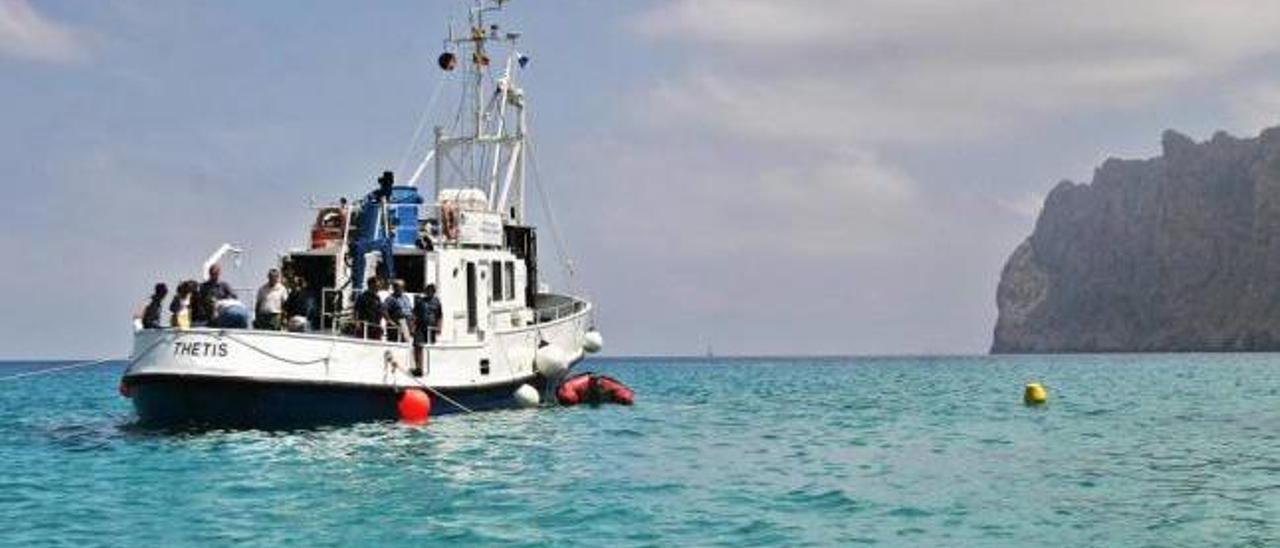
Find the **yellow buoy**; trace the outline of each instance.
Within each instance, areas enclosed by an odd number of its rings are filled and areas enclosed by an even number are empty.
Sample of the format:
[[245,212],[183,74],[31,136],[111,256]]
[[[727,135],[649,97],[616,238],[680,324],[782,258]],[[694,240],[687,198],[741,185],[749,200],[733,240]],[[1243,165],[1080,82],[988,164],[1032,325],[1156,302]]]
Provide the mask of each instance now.
[[1039,405],[1044,404],[1047,400],[1047,391],[1043,385],[1039,383],[1028,383],[1025,388],[1024,395],[1024,402],[1028,405]]

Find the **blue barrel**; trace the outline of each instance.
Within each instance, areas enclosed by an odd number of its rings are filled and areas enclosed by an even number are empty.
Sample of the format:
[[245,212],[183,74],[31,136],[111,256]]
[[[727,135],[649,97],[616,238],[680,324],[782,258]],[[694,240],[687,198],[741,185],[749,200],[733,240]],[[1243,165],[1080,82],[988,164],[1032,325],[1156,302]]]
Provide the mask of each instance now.
[[393,245],[400,247],[415,247],[419,229],[419,205],[398,204],[392,207],[391,215],[394,232]]
[[423,199],[415,187],[399,186],[393,188],[391,200],[392,207],[390,212],[394,231],[393,245],[404,247],[414,247],[418,238],[419,228],[419,212]]
[[[398,247],[414,247],[418,236],[420,208],[423,200],[415,187],[403,186],[392,187],[390,195],[387,199],[388,208],[387,215],[392,228],[392,244]],[[375,234],[382,236],[383,234],[379,228],[381,216],[381,194],[375,190],[366,197],[361,214],[360,227],[363,240],[373,240]]]

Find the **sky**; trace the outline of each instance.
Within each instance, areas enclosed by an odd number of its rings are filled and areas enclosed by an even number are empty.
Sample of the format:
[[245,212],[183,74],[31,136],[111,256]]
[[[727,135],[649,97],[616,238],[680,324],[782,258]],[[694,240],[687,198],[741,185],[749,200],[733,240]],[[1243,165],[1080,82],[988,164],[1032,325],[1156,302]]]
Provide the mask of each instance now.
[[[1174,128],[1201,141],[1219,130],[1250,136],[1280,120],[1280,7],[1273,0],[1028,2],[1005,0],[510,0],[505,27],[520,30],[532,62],[524,74],[539,170],[577,275],[553,280],[595,300],[609,355],[721,354],[740,355],[985,353],[996,318],[995,291],[1004,260],[1031,230],[1045,193],[1062,179],[1087,182],[1104,158],[1156,156],[1162,130]],[[406,150],[441,75],[434,65],[449,20],[465,20],[465,0],[390,0],[358,4],[337,0],[99,0],[0,0],[0,217],[1,359],[125,357],[131,345],[130,317],[156,282],[198,277],[199,263],[223,241],[247,247],[244,265],[227,273],[236,287],[256,286],[280,251],[304,245],[312,216],[307,200],[363,195],[384,168],[403,172],[421,150]],[[544,250],[544,270],[555,270],[554,251]]]

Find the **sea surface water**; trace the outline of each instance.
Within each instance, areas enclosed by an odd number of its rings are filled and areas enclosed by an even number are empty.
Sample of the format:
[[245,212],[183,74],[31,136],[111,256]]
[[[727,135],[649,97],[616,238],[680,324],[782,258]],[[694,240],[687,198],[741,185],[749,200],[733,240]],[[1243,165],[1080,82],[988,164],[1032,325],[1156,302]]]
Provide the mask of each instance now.
[[[192,545],[419,546],[429,543],[583,546],[673,545],[1092,546],[1280,546],[1280,355],[1218,355],[1159,355],[784,359],[595,359],[580,367],[614,375],[638,391],[638,405],[503,411],[435,419],[426,428],[383,423],[287,432],[238,431],[154,432],[136,428],[130,404],[115,391],[123,363],[0,382],[0,545]],[[1042,381],[1050,393],[1047,406],[1029,408],[1022,403],[1024,383]],[[0,377],[59,363],[0,363]]]

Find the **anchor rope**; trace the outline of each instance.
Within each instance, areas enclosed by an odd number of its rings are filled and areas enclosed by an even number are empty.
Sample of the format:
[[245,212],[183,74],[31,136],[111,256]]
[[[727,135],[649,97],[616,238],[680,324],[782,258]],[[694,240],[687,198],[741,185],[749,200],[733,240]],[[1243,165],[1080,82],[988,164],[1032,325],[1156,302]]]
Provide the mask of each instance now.
[[16,374],[3,377],[0,377],[0,382],[47,374],[74,369],[98,365],[112,360],[108,358],[76,363],[71,365],[61,366]]
[[131,366],[163,343],[166,342],[164,338],[159,338],[153,343],[143,351],[139,353],[135,356],[129,360]]
[[458,408],[469,414],[474,413],[473,410],[446,396],[439,391],[425,384],[417,377],[410,376],[411,379],[419,386]]
[[[437,396],[437,397],[469,414],[474,413],[473,410],[446,396],[434,388],[427,385],[418,377],[411,374],[407,377],[420,387]],[[394,373],[400,369],[399,362],[393,359],[389,350],[386,356],[386,367],[391,370],[393,386],[398,387],[398,378]],[[429,362],[429,349],[424,349],[425,354],[424,358]],[[411,354],[410,360],[414,359]]]

